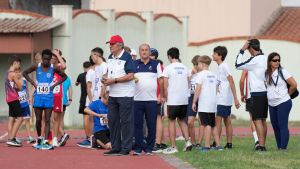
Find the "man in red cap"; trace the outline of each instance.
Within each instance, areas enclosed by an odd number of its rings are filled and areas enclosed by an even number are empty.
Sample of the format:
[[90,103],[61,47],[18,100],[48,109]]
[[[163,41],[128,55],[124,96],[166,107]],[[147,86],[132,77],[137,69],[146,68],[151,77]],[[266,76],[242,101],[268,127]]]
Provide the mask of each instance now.
[[130,54],[125,52],[123,39],[118,35],[113,35],[109,41],[111,54],[108,58],[108,76],[102,78],[102,83],[107,86],[109,86],[109,99],[108,110],[109,108],[108,117],[108,124],[110,127],[110,134],[112,146],[112,150],[105,153],[103,155],[114,156],[128,155],[132,148],[132,142],[134,126],[133,115],[133,100],[135,85],[134,81],[135,65]]

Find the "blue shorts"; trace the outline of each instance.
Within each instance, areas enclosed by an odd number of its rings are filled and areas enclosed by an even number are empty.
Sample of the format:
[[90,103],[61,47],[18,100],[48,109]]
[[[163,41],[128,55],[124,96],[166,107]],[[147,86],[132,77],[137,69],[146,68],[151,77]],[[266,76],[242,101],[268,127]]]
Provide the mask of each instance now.
[[217,105],[217,116],[220,116],[224,118],[229,117],[231,114],[231,106]]
[[22,114],[24,119],[30,118],[31,116],[30,107],[28,106],[24,107],[22,109]]
[[[192,109],[192,106],[193,102],[194,94],[191,94],[190,98],[189,96],[188,104],[187,113],[187,117],[192,116],[196,117],[197,113],[198,112],[194,112]],[[198,104],[196,104],[196,111],[198,108]]]
[[34,99],[33,107],[36,108],[51,109],[53,109],[54,99],[53,97],[39,97],[35,96]]

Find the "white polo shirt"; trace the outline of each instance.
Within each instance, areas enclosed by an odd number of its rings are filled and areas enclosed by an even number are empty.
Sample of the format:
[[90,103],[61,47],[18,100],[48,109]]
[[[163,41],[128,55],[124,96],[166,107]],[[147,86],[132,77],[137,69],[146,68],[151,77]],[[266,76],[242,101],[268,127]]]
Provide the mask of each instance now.
[[[119,78],[124,76],[128,74],[129,73],[135,73],[135,68],[134,63],[130,54],[122,50],[122,51],[119,56],[114,56],[111,54],[108,58],[107,67],[108,65],[108,78]],[[120,82],[113,84],[110,85],[109,91],[109,96],[114,97],[132,97],[134,96],[134,92],[135,86],[134,79],[130,81],[124,82]]]
[[201,89],[200,94],[198,100],[198,112],[211,113],[215,113],[216,111],[216,100],[217,102],[216,93],[217,77],[213,72],[206,70],[204,70],[198,73],[197,81],[196,83],[200,85],[201,85]]
[[[89,69],[86,75],[86,83],[91,82],[92,86],[91,84],[91,91],[93,98],[92,102],[93,101],[98,100],[100,95],[100,91],[99,88],[96,87],[97,82],[98,84],[96,77],[94,69]],[[86,105],[87,107],[90,103],[90,101],[87,95],[86,101]]]
[[233,95],[232,91],[230,87],[230,84],[227,78],[232,75],[229,67],[227,63],[223,62],[218,66],[217,73],[217,103],[218,105],[231,106],[233,101]]
[[162,76],[162,72],[160,63],[158,61],[150,59],[148,63],[146,64],[139,59],[135,61],[136,71],[135,75],[138,79],[138,81],[135,85],[135,93],[134,100],[137,101],[157,101],[157,94],[156,96],[157,90],[157,79],[161,77]]
[[[273,72],[272,76],[273,82],[272,80],[271,86],[268,82],[268,77],[266,77],[267,90],[268,104],[273,107],[278,105],[289,100],[290,99],[290,95],[288,94],[288,90],[286,82],[284,81],[282,77],[279,73],[278,69]],[[282,71],[283,76],[285,79],[286,80],[291,77],[292,77],[288,71],[284,69],[280,70]]]
[[188,77],[190,76],[190,72],[186,66],[181,63],[177,62],[173,63],[172,63],[165,68],[163,72],[163,77],[169,78],[168,79],[168,88],[167,105],[188,105],[189,90],[188,81]]

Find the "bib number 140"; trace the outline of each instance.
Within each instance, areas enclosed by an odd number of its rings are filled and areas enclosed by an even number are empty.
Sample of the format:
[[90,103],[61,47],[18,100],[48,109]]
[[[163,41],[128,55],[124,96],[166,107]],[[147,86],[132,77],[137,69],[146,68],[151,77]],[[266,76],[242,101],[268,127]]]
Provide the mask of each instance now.
[[50,92],[50,86],[37,86],[37,94],[49,94]]

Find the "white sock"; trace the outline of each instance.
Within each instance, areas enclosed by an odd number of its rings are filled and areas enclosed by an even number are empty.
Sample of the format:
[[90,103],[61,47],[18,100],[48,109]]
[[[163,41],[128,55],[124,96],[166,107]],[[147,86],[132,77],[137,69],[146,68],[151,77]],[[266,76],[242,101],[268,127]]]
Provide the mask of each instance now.
[[254,141],[257,142],[258,140],[257,132],[255,131],[254,130],[253,135]]

